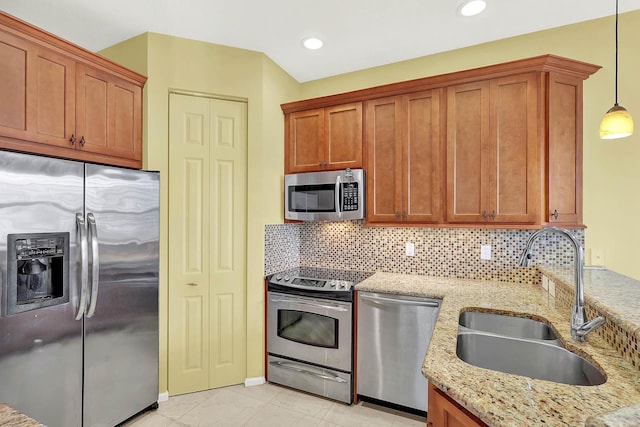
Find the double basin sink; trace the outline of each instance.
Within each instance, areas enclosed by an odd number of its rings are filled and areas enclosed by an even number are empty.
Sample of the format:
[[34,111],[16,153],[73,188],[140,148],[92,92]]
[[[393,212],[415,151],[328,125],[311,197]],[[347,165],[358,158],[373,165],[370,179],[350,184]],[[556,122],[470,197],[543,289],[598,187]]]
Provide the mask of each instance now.
[[491,370],[559,383],[574,385],[591,386],[599,385],[606,382],[606,375],[596,366],[582,357],[566,349],[548,324],[537,320],[500,314],[475,311],[467,311],[460,314],[456,353],[459,358],[469,364]]

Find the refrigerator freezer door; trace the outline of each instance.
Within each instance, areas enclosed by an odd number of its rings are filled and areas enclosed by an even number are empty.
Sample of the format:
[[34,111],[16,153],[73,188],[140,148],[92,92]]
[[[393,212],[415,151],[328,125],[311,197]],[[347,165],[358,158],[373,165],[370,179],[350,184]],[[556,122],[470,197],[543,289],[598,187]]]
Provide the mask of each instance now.
[[155,173],[86,164],[85,200],[89,240],[89,284],[90,294],[85,324],[85,367],[84,426],[113,426],[155,403],[158,395],[158,294],[159,232],[159,175]]
[[[82,322],[75,320],[79,297],[78,270],[79,253],[75,214],[83,211],[83,164],[74,162],[16,153],[0,151],[0,285],[0,402],[5,402],[49,427],[76,427],[81,425],[82,403]],[[7,276],[7,235],[13,233],[24,234],[69,233],[68,285],[65,291],[69,293],[68,302],[11,314],[7,310],[7,289],[11,281]]]

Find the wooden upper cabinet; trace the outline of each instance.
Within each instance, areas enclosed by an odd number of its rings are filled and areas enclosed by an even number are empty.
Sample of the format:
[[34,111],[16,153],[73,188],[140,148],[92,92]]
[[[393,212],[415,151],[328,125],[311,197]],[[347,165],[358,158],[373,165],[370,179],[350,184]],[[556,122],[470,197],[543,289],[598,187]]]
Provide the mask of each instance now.
[[4,148],[47,155],[137,168],[141,168],[142,150],[142,88],[147,78],[97,55],[69,43],[0,11],[0,97],[3,101],[0,106],[0,148]]
[[368,223],[390,223],[402,221],[402,187],[403,181],[402,154],[402,106],[401,97],[391,97],[366,102],[366,109],[367,173],[366,178],[367,182],[366,217]]
[[286,116],[286,122],[287,134],[285,144],[287,148],[286,153],[286,173],[332,170],[351,168],[362,168],[362,102],[325,108],[293,112]]
[[447,221],[452,222],[482,222],[488,217],[489,201],[489,93],[490,87],[489,82],[478,82],[447,88]]
[[447,193],[448,201],[447,218],[449,222],[496,223],[508,223],[535,224],[539,219],[539,200],[538,133],[538,84],[535,72],[455,86],[448,89],[447,131]]
[[367,222],[372,223],[380,222],[384,223],[395,222],[436,223],[441,220],[441,176],[442,172],[441,115],[441,90],[419,92],[407,95],[368,101],[366,105],[367,177]]
[[[363,146],[367,180],[366,219],[368,224],[412,224],[463,226],[536,228],[552,223],[567,226],[582,226],[582,82],[598,70],[599,66],[552,55],[544,55],[515,61],[312,99],[283,104],[286,128],[285,173],[359,167]],[[364,103],[364,140],[358,141],[363,123],[359,108]]]
[[0,92],[4,101],[0,107],[0,135],[12,138],[18,138],[61,147],[69,147],[75,121],[74,78],[75,62],[65,56],[18,37],[7,34],[0,34],[0,77]]
[[551,72],[548,77],[548,142],[546,161],[547,173],[547,202],[545,216],[546,222],[564,224],[582,224],[582,218],[582,107],[582,79]]
[[77,139],[78,149],[94,153],[137,160],[141,160],[142,123],[141,88],[103,71],[91,68],[85,65],[79,65],[77,71]]

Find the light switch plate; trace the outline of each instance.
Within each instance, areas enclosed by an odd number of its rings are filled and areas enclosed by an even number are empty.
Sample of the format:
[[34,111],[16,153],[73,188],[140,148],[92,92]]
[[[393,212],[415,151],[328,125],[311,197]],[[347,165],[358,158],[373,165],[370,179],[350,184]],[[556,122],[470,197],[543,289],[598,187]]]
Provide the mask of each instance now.
[[491,245],[482,245],[481,248],[481,260],[491,260]]

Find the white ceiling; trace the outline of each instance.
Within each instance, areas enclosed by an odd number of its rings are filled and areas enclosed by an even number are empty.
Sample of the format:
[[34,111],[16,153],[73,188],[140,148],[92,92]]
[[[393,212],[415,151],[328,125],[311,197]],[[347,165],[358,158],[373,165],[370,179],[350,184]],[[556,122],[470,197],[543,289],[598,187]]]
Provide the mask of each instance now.
[[[0,9],[86,48],[92,51],[97,51],[147,31],[161,33],[263,52],[301,83],[307,81],[513,36],[615,14],[615,0],[487,0],[487,8],[482,14],[472,18],[459,17],[456,12],[461,0],[139,0],[0,0]],[[308,51],[301,46],[301,40],[308,36],[318,36],[326,42],[320,51]],[[620,13],[640,8],[640,0],[620,0]]]

